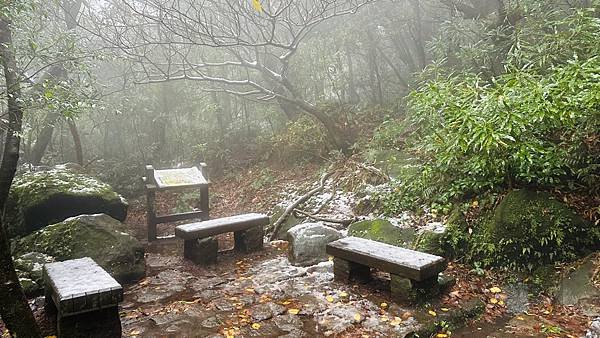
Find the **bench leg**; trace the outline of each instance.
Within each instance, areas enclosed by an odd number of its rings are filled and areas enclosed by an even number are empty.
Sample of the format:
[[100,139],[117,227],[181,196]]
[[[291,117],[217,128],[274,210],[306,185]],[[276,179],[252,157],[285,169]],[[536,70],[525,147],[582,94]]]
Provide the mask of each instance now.
[[438,295],[440,290],[438,280],[438,276],[433,277],[423,281],[416,281],[397,275],[391,274],[391,281],[390,286],[392,299],[396,301],[401,301],[414,303]]
[[250,229],[243,231],[238,231],[234,232],[235,250],[241,252],[246,253],[261,250],[263,247],[264,234],[264,230],[262,226],[257,226]]
[[81,337],[114,338],[120,338],[122,334],[121,323],[117,306],[105,309],[67,317],[57,318],[57,332],[59,338],[77,338]]
[[340,258],[334,257],[334,278],[339,281],[346,282],[350,280],[355,280],[366,283],[372,279],[370,268],[371,267],[360,264],[342,259]]
[[196,264],[201,265],[215,264],[217,260],[218,244],[218,240],[214,237],[202,238],[204,239],[186,240],[184,242],[184,258],[189,259]]

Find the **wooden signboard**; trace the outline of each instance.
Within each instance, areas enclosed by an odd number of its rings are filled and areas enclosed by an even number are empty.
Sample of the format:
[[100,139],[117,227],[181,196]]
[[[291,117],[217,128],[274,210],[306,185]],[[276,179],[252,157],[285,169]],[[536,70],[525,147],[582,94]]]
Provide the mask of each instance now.
[[[179,169],[166,169],[156,170],[150,165],[146,165],[146,176],[144,179],[146,189],[147,205],[147,215],[148,237],[149,242],[158,239],[167,238],[172,236],[161,237],[157,237],[157,224],[175,222],[194,219],[205,220],[209,219],[209,195],[208,191],[209,183],[208,173],[206,164],[202,163],[199,167],[195,167]],[[173,191],[186,190],[189,189],[198,189],[200,193],[199,210],[195,210],[190,212],[162,215],[157,215],[155,208],[155,193],[158,191]]]
[[158,170],[154,170],[154,178],[158,188],[180,187],[187,186],[194,186],[208,183],[200,170],[196,166],[191,168],[175,169]]

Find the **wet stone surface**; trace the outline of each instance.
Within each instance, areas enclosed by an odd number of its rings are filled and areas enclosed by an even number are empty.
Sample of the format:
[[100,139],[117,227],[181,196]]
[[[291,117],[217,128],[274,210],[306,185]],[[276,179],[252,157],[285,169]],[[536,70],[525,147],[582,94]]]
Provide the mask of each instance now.
[[150,275],[137,284],[126,288],[124,301],[121,308],[123,335],[129,337],[199,336],[204,337],[316,337],[336,336],[342,333],[350,335],[359,330],[373,337],[386,337],[402,331],[412,331],[419,327],[413,317],[394,325],[380,318],[401,316],[406,310],[399,306],[394,306],[384,311],[378,306],[380,302],[390,300],[363,298],[354,285],[334,282],[332,261],[327,261],[310,267],[298,267],[290,265],[283,250],[271,247],[259,252],[245,255],[233,252],[219,253],[219,264],[201,267],[177,258],[181,250],[162,243],[160,248],[150,248],[147,259]]

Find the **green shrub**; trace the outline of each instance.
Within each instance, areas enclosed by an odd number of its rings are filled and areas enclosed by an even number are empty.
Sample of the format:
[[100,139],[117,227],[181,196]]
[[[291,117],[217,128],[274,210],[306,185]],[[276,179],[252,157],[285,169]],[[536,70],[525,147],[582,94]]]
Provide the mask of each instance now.
[[[447,211],[450,203],[483,193],[524,186],[555,187],[595,194],[600,193],[600,122],[600,20],[589,11],[582,11],[560,19],[550,16],[555,21],[545,22],[545,26],[556,28],[550,32],[537,25],[538,31],[516,31],[513,38],[521,44],[513,46],[505,65],[506,73],[490,79],[473,72],[449,73],[447,68],[439,65],[431,65],[422,76],[427,80],[409,95],[407,105],[408,121],[392,122],[382,127],[374,139],[376,145],[381,145],[385,139],[395,147],[393,135],[402,135],[407,130],[414,131],[403,145],[404,151],[417,156],[424,167],[420,172],[399,178],[392,193],[388,195],[387,210],[392,213],[402,209],[419,207],[423,204],[432,204],[438,209]],[[552,52],[562,43],[569,45],[572,40],[579,43],[571,54],[562,53],[547,57],[543,53]],[[525,26],[535,29],[535,23],[526,23]]]
[[301,162],[318,162],[323,160],[333,150],[327,137],[326,131],[322,125],[309,116],[304,115],[295,121],[288,123],[286,129],[282,132],[274,135],[270,141],[271,147],[271,152],[279,162],[291,164]]

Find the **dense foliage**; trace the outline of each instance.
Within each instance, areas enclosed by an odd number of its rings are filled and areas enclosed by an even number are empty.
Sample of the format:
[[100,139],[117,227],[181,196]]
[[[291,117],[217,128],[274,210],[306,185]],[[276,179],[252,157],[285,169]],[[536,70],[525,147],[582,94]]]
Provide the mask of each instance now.
[[[544,8],[536,7],[521,20],[510,37],[513,42],[504,67],[504,73],[488,78],[485,73],[468,69],[458,73],[442,62],[430,66],[425,73],[422,85],[410,94],[407,101],[407,119],[396,124],[397,128],[386,127],[383,131],[390,138],[410,128],[415,130],[404,149],[419,159],[424,168],[412,177],[400,177],[396,191],[387,199],[389,212],[426,203],[433,203],[434,207],[487,192],[513,187],[531,186],[586,191],[594,195],[600,192],[600,66],[600,20],[595,10],[578,11],[567,15],[561,12],[544,12]],[[537,20],[541,17],[553,20],[540,25]],[[566,52],[562,46],[574,46]]]

